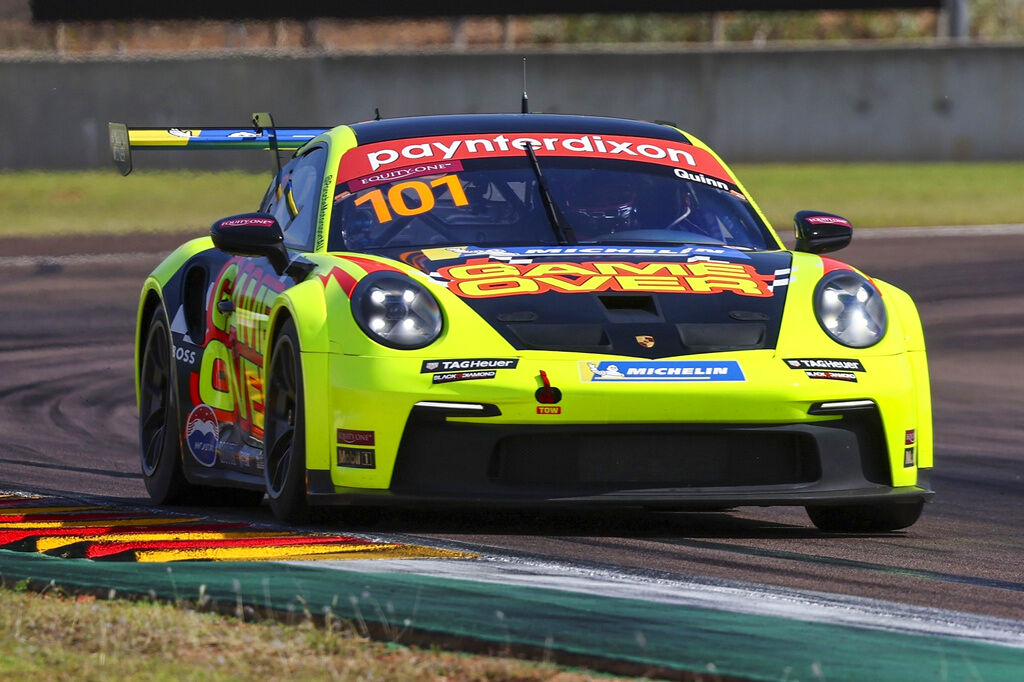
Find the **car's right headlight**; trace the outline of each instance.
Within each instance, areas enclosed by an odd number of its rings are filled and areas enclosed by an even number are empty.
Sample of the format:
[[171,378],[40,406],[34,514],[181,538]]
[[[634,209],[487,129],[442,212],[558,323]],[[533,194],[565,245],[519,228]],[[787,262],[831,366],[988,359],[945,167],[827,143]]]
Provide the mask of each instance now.
[[352,293],[351,304],[355,321],[367,336],[384,345],[402,350],[422,348],[434,342],[441,333],[443,322],[441,311],[435,298],[420,284],[401,274],[390,272],[375,272],[365,277],[357,284]]
[[887,328],[887,313],[879,291],[869,280],[851,270],[838,270],[825,275],[818,284],[814,296],[814,307],[817,318],[822,328],[831,338],[848,347],[861,348],[872,346],[883,338]]

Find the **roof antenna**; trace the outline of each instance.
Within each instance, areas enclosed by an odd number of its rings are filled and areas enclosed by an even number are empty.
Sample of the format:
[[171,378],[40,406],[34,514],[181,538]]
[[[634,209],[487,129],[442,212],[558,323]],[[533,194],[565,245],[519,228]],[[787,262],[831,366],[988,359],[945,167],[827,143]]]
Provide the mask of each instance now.
[[526,70],[527,58],[523,57],[522,63],[523,69],[523,90],[521,104],[522,113],[526,114],[530,113],[526,86]]
[[375,115],[374,120],[377,121],[381,120],[381,115],[379,109],[379,107],[375,107]]

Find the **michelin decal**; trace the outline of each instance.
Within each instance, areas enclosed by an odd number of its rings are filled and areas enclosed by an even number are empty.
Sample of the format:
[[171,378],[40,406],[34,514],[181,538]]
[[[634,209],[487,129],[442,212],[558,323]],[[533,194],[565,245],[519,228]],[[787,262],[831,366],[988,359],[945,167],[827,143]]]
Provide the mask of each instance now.
[[580,380],[586,383],[649,382],[745,382],[745,376],[738,362],[729,360],[722,361],[589,361],[580,363]]

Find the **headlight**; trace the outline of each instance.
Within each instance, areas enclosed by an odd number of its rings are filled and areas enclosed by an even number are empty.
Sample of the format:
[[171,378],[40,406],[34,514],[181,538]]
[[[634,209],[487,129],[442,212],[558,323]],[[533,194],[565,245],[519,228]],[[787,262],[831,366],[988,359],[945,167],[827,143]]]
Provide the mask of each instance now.
[[885,307],[880,294],[871,282],[855,272],[843,270],[829,273],[818,283],[814,296],[814,307],[820,325],[827,334],[839,343],[849,347],[862,348],[872,346],[883,338],[887,328],[887,317]]
[[384,345],[399,349],[415,349],[424,347],[436,340],[442,330],[442,316],[436,300],[424,287],[403,275],[386,272],[375,272],[359,281],[352,294],[352,310],[356,322],[367,336]]

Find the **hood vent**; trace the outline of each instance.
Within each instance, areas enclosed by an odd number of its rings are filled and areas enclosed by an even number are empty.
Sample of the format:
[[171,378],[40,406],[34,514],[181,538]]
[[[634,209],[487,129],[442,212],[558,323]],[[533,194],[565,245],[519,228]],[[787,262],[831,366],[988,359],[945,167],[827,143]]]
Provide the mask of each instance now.
[[766,324],[747,322],[738,323],[676,324],[681,342],[689,353],[698,353],[757,349],[764,348],[767,334]]
[[540,350],[551,350],[585,352],[609,352],[612,348],[611,342],[602,325],[598,324],[510,324],[507,326],[522,344],[524,348]]
[[655,297],[650,295],[639,295],[621,294],[619,295],[599,295],[598,299],[604,307],[609,320],[616,323],[645,322],[664,321],[657,305]]

